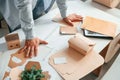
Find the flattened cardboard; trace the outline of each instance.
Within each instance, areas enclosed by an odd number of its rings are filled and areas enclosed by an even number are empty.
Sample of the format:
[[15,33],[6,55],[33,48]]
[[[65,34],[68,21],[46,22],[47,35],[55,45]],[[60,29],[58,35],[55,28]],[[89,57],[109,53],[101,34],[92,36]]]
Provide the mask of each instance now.
[[2,80],[3,80],[8,77],[10,73],[9,72],[5,72],[4,76]]
[[39,63],[39,62],[34,61],[30,61],[26,64],[25,69],[28,70],[32,70],[30,69],[34,66],[36,66],[37,71],[39,69],[41,69],[41,67]]
[[[28,58],[25,58],[25,53],[24,52],[19,54],[18,53],[17,51],[16,53],[11,55],[10,60],[8,65],[11,69],[12,68],[23,65],[26,61]],[[17,63],[12,60],[13,56],[18,58],[22,61],[19,63]]]
[[[77,51],[71,48],[67,48],[63,50],[56,53],[49,58],[50,65],[51,64],[55,65],[54,66],[58,71],[59,72],[64,75],[66,74],[70,74],[74,72],[78,65],[78,62],[80,62],[84,56],[84,55],[81,54]],[[54,62],[54,58],[59,58],[60,57],[65,57],[67,59],[67,63],[65,64],[57,64],[57,66]]]
[[116,34],[116,30],[117,26],[115,23],[103,20],[92,17],[88,16],[87,15],[83,21],[83,23],[81,27],[81,28],[95,32],[109,36],[114,38]]
[[[49,58],[49,62],[52,67],[53,65],[53,69],[54,67],[56,71],[66,80],[78,80],[84,76],[91,72],[100,66],[104,63],[104,60],[102,56],[101,56],[93,50],[93,48],[90,49],[92,50],[89,50],[90,47],[94,47],[93,46],[89,46],[89,44],[88,44],[83,41],[82,42],[79,36],[78,38],[76,37],[80,35],[78,35],[76,36],[75,37],[70,39],[69,42],[69,46],[71,47],[67,48],[63,49],[65,50],[60,51],[57,53],[53,55]],[[65,64],[57,64],[57,66],[54,62],[54,58],[58,58],[60,57],[65,57],[67,59],[67,63]],[[83,52],[81,51],[82,49],[83,51]],[[87,40],[89,41],[88,38]]]
[[110,43],[105,57],[105,63],[109,62],[117,52],[120,48],[120,43],[119,45],[120,37],[120,32]]
[[[56,56],[60,56],[57,58],[62,57],[66,56],[64,57],[66,58],[68,63],[66,64],[61,64],[58,66],[64,66],[60,68],[59,70],[60,70],[62,74],[65,74],[67,71],[67,75],[68,74],[72,73],[78,64],[78,63],[85,55],[89,53],[89,51],[91,51],[93,47],[94,46],[88,46],[90,45],[85,42],[86,38],[85,40],[80,39],[83,38],[81,36],[77,34],[75,37],[69,39],[68,44],[69,42],[69,48],[66,49],[57,53]],[[66,69],[63,67],[66,66],[72,66]],[[90,40],[88,39],[87,39],[88,41]],[[73,67],[73,69],[70,68]],[[60,53],[62,54],[57,54]],[[70,65],[73,64],[75,65]],[[74,59],[71,59],[72,58]]]
[[104,5],[111,8],[117,7],[118,3],[119,5],[120,0],[92,0],[96,2]]
[[[36,67],[37,70],[42,68],[41,67],[41,66],[39,62],[34,61],[30,61],[26,64],[25,68],[26,70],[30,70],[33,66],[37,66]],[[46,77],[41,79],[41,80],[45,80],[50,79],[51,76],[50,76],[48,71],[44,71],[46,72],[42,72],[45,76]]]
[[80,21],[72,22],[73,24],[73,26],[71,26],[64,21],[63,20],[60,15],[61,14],[56,15],[52,20],[52,21],[57,22],[65,26],[70,27],[77,27],[80,23]]
[[51,76],[50,75],[48,71],[46,71],[42,73],[45,75],[45,78],[40,79],[42,80],[49,80]]
[[76,27],[72,27],[62,26],[60,28],[60,34],[62,34],[66,35],[64,34],[69,35],[73,35],[77,33],[78,32]]
[[[91,72],[100,66],[104,63],[104,61],[103,57],[102,57],[97,53],[96,53],[93,51],[92,51],[88,54],[85,56],[81,55],[77,52],[78,53],[74,53],[75,51],[74,49],[71,53],[71,48],[70,51],[65,52],[67,51],[65,51],[59,52],[51,56],[49,60],[50,65],[54,68],[55,68],[56,71],[66,80],[78,80],[83,77],[87,75],[87,74]],[[62,56],[67,57],[68,63],[66,64],[55,65],[53,60],[55,59],[53,58],[60,57]]]
[[22,73],[22,70],[18,69],[18,67],[14,67],[16,68],[11,69],[10,73],[9,77],[10,75],[11,80],[21,80],[20,74]]
[[5,38],[7,45],[8,49],[11,50],[16,48],[20,48],[20,42],[19,37],[17,33],[14,34],[6,35]]

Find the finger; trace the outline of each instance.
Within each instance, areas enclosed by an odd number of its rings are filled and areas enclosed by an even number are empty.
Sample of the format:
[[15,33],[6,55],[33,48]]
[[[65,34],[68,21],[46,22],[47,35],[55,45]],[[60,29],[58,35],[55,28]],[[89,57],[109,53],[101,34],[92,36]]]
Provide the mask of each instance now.
[[76,15],[76,17],[81,19],[84,18],[80,15]]
[[37,56],[38,54],[38,46],[36,47],[34,47],[34,53],[35,51],[34,55]]
[[26,46],[25,46],[19,50],[18,53],[19,54],[23,52],[24,52],[24,51],[26,48]]
[[30,52],[30,48],[29,46],[26,50],[26,56],[28,59]]
[[75,18],[77,19],[73,19],[72,22],[81,21],[83,20],[79,18]]
[[72,24],[71,20],[66,20],[66,23],[70,25],[71,26],[73,26],[73,22]]
[[32,46],[30,52],[29,56],[30,54],[30,58],[32,58],[34,53],[34,46]]
[[39,44],[47,44],[49,43],[43,40],[41,40],[40,39]]

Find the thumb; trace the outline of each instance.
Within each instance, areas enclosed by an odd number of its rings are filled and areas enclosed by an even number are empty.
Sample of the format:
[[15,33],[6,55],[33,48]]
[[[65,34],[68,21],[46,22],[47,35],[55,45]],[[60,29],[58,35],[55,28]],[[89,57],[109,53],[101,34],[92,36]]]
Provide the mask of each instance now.
[[48,44],[48,42],[43,40],[41,40],[40,39],[39,44]]
[[63,20],[68,24],[72,26],[73,26],[73,25],[72,21],[68,18],[64,18]]

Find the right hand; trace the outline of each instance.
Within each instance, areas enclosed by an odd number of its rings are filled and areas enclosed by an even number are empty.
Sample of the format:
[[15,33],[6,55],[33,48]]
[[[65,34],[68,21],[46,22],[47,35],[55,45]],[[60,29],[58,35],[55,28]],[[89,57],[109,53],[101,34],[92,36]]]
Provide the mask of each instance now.
[[38,48],[39,44],[47,44],[49,43],[45,41],[38,38],[32,38],[34,39],[26,40],[25,43],[24,47],[19,50],[18,53],[20,53],[25,52],[25,54],[26,52],[25,57],[30,58],[34,57],[32,56],[37,56],[38,52]]
[[75,14],[71,14],[69,15],[65,18],[63,18],[64,21],[71,26],[73,26],[73,23],[72,22],[78,21],[82,21],[83,19],[84,18],[80,15],[78,15],[74,13]]

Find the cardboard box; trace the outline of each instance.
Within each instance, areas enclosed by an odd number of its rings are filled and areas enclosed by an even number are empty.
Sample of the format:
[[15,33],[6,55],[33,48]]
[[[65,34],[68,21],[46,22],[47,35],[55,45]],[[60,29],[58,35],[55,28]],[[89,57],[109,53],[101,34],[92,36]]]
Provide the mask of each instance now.
[[104,5],[111,8],[117,7],[117,6],[120,2],[120,0],[92,0],[94,1]]
[[17,48],[20,48],[20,42],[19,37],[17,33],[14,34],[6,35],[5,38],[7,45],[7,46],[9,50]]

